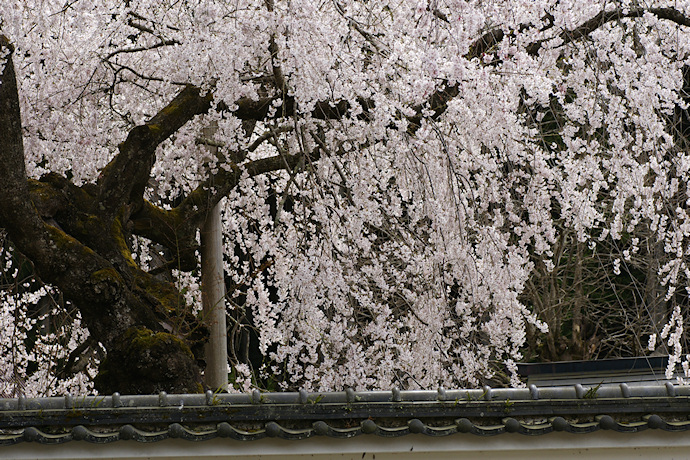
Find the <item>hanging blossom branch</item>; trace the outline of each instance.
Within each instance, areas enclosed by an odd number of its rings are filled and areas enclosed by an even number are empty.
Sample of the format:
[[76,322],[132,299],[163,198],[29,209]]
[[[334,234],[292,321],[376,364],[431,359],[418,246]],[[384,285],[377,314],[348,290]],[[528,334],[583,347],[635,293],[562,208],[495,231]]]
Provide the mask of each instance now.
[[[211,206],[229,196],[227,230],[242,254],[228,254],[227,273],[246,295],[247,320],[261,332],[261,353],[276,345],[271,373],[297,368],[295,375],[277,377],[289,385],[376,386],[371,375],[388,385],[394,372],[402,386],[414,384],[404,374],[417,376],[419,385],[462,382],[480,385],[496,359],[517,360],[525,341],[525,324],[540,324],[521,296],[535,271],[532,260],[549,253],[558,262],[556,235],[563,229],[587,237],[611,223],[610,203],[599,202],[596,194],[621,184],[622,206],[655,193],[684,194],[688,173],[661,171],[655,188],[634,189],[633,172],[609,170],[600,162],[612,154],[628,159],[626,135],[644,151],[658,139],[667,140],[666,124],[654,107],[678,108],[678,58],[664,51],[675,45],[669,36],[655,43],[654,26],[637,28],[648,53],[637,56],[636,34],[620,45],[615,37],[642,16],[663,32],[678,26],[680,38],[686,38],[687,17],[672,9],[586,10],[560,0],[558,21],[540,7],[516,1],[513,17],[530,14],[510,27],[484,29],[469,40],[463,33],[481,21],[503,24],[503,9],[467,2],[467,18],[443,14],[431,4],[391,6],[339,0],[319,10],[273,8],[272,0],[263,0],[235,9],[223,2],[179,2],[172,6],[143,0],[122,21],[112,17],[107,3],[93,14],[70,7],[55,15],[36,8],[31,18],[18,18],[5,6],[0,6],[3,27],[17,36],[24,96],[30,111],[18,117],[17,88],[7,79],[13,63],[4,64],[0,93],[0,222],[7,225],[11,240],[79,310],[92,335],[104,344],[109,363],[98,391],[197,391],[196,377],[175,385],[165,379],[198,374],[203,360],[192,332],[199,329],[184,305],[197,280],[193,273],[180,274],[176,284],[143,271],[148,248],[132,234],[163,245],[175,260],[156,270],[196,268],[196,233]],[[217,158],[195,157],[196,118],[210,113],[222,133],[243,129],[245,145],[202,139],[197,143],[218,145]],[[143,199],[152,175],[162,178],[161,194],[184,189],[167,210]],[[614,69],[613,83],[587,80],[587,70],[601,63]],[[152,335],[164,337],[165,351],[133,350],[130,345]],[[594,63],[579,43],[590,39],[612,56]],[[148,94],[175,91],[151,119]],[[665,212],[675,226],[685,211],[643,210],[638,215],[651,220]],[[524,118],[524,93],[539,106],[533,109],[541,131]],[[148,388],[125,384],[143,361]],[[264,122],[293,132],[280,137],[280,128],[252,138],[253,127]],[[551,60],[561,53],[586,67],[559,67]],[[206,85],[175,87],[171,81],[199,77]],[[287,205],[274,189],[278,187],[301,198]],[[554,139],[575,145],[556,152],[545,144]],[[672,174],[678,175],[678,191],[662,189]],[[27,145],[27,172],[22,168],[21,134]],[[591,119],[594,133],[572,132]],[[243,179],[275,171],[288,172],[247,182]],[[64,35],[48,33],[63,19]],[[107,78],[112,86],[86,92]],[[562,109],[543,104],[563,97]],[[565,30],[554,25],[564,18],[573,26]],[[321,161],[317,171],[303,169],[313,161]],[[535,75],[529,82],[521,81],[522,71]],[[113,139],[123,140],[111,158]],[[83,37],[87,25],[97,40]],[[639,118],[617,121],[634,111]],[[429,352],[423,361],[413,348]],[[606,183],[595,174],[616,176]],[[221,75],[215,85],[204,76]],[[659,67],[673,61],[670,73]],[[3,41],[3,59],[11,48]]]
[[[193,253],[194,230],[199,227],[207,210],[235,187],[244,168],[251,176],[284,169],[292,169],[299,161],[297,156],[277,156],[244,164],[229,163],[185,198],[179,207],[168,212],[143,201],[143,193],[149,178],[157,146],[174,133],[195,116],[207,113],[212,105],[213,95],[189,84],[164,108],[148,122],[131,130],[125,141],[118,147],[119,152],[103,171],[98,181],[98,198],[95,203],[111,220],[126,203],[132,207],[135,231],[169,247],[185,242],[188,249],[187,254]],[[255,99],[243,98],[235,102],[232,110],[223,102],[217,103],[216,110],[229,112],[241,120],[255,121],[296,116],[298,111],[295,99],[281,91],[279,96]],[[684,26],[690,25],[690,20],[678,11],[670,8],[603,11],[574,29],[562,32],[559,36],[565,44],[582,38],[608,22],[624,17],[634,18],[649,13]],[[425,118],[425,111],[432,110],[431,119],[436,119],[444,113],[448,103],[459,94],[460,86],[456,84],[444,84],[427,98],[426,102],[412,108],[415,114],[407,117],[409,134],[414,134]],[[348,101],[318,101],[310,116],[315,119],[334,120],[346,118],[353,108]],[[506,38],[506,33],[499,28],[487,32],[469,46],[465,59],[478,58]],[[274,83],[280,87],[285,85],[284,74],[276,62],[278,50],[274,39],[269,45],[274,71]],[[375,106],[373,100],[361,98],[357,101],[361,109],[358,118],[366,120]],[[547,38],[526,47],[529,53],[536,55]],[[280,110],[272,111],[273,103],[277,98],[283,98]],[[232,157],[241,160],[245,155],[237,154]],[[256,142],[262,142],[269,137],[262,137]],[[522,30],[532,25],[521,25]],[[122,182],[122,177],[132,178]],[[165,225],[153,225],[154,221]]]
[[[145,203],[134,216],[135,232],[169,247],[185,242],[187,246],[183,253],[192,254],[195,247],[194,233],[202,223],[206,212],[235,187],[243,170],[252,176],[274,171],[295,168],[300,156],[277,156],[242,164],[228,163],[184,199],[181,205],[170,211],[161,210],[150,203]],[[211,93],[202,94],[198,88],[188,86],[153,119],[142,127],[137,127],[130,134],[113,163],[118,165],[99,182],[103,201],[119,186],[115,179],[127,171],[137,178],[126,189],[140,197],[150,171],[151,159],[156,146],[194,116],[206,113],[211,106]],[[221,112],[229,112],[241,120],[261,121],[273,118],[291,117],[297,115],[297,105],[294,98],[281,92],[280,96],[255,99],[243,98],[235,102],[232,110],[222,100],[215,108]],[[684,26],[690,25],[690,19],[673,8],[640,9],[603,11],[576,28],[562,32],[559,37],[565,44],[583,38],[606,23],[624,17],[634,18],[649,13]],[[407,117],[409,134],[414,135],[426,118],[437,119],[446,111],[449,102],[460,93],[460,84],[446,84],[430,95],[425,103],[413,107],[415,114]],[[309,115],[314,119],[335,120],[347,117],[352,108],[348,101],[320,101]],[[508,36],[502,29],[492,29],[471,44],[464,58],[471,59],[480,57]],[[361,98],[357,101],[362,111],[358,118],[366,120],[375,106],[373,100]],[[551,38],[528,45],[526,50],[535,56],[543,44]],[[285,82],[282,71],[273,61],[275,83]],[[281,110],[271,111],[273,101],[282,97]],[[124,189],[113,202],[122,206],[126,194]],[[277,46],[273,40],[270,48],[272,60],[276,58]],[[165,126],[164,130],[154,135],[150,125]],[[254,143],[256,147],[271,136],[262,136]],[[236,151],[231,157],[240,160],[246,155]],[[548,15],[543,18],[547,24],[542,30],[551,28]],[[525,30],[534,26],[524,23],[518,29]],[[126,160],[134,155],[137,160]],[[191,257],[186,265],[192,266]],[[425,115],[428,110],[432,112],[431,116]]]
[[[281,96],[285,94],[287,90],[287,86],[281,65],[279,63],[279,57],[280,49],[275,39],[275,34],[273,34],[269,41],[269,51],[271,58],[272,69],[274,78],[274,82]],[[269,12],[274,13],[274,0],[265,0],[265,4]]]
[[[561,46],[580,40],[609,22],[623,18],[638,18],[647,13],[653,14],[659,18],[668,20],[682,26],[690,27],[690,19],[674,8],[637,8],[628,10],[618,9],[607,11],[603,11],[581,25],[571,30],[566,30],[557,35],[561,40]],[[459,94],[459,83],[450,86],[446,81],[441,88],[431,95],[426,103],[415,108],[416,114],[409,118],[412,133],[419,127],[423,118],[422,112],[425,108],[433,111],[432,119],[436,119],[446,110],[448,102]],[[512,33],[507,34],[503,29],[494,29],[487,32],[472,44],[465,56],[468,59],[479,58],[489,50],[496,46]],[[555,39],[551,37],[531,44],[525,48],[529,55],[536,56],[544,44]],[[530,24],[521,24],[517,30],[525,30],[533,26]],[[552,16],[546,15],[543,20],[552,22]],[[548,26],[540,30],[545,31],[552,26]]]
[[[602,11],[592,18],[574,29],[561,32],[558,36],[562,41],[562,45],[566,45],[585,37],[609,22],[625,18],[639,18],[648,13],[653,15],[661,19],[667,20],[682,26],[690,27],[690,18],[674,8],[632,8],[630,9],[616,9],[608,11]],[[528,53],[536,56],[544,43],[553,39],[553,38],[538,41],[528,46],[527,49]]]

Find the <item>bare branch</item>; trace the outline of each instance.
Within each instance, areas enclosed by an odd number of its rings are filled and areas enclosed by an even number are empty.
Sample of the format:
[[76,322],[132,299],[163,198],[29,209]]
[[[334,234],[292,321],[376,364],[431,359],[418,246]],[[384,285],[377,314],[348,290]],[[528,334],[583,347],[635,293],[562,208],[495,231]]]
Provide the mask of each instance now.
[[[155,22],[133,11],[129,11],[127,14],[131,16],[136,19],[151,23]],[[148,32],[152,34],[156,34],[153,30],[141,25],[135,25],[130,23],[132,22],[131,18],[128,22],[132,27],[139,28],[140,30]],[[169,25],[165,25],[166,28],[175,31],[180,31],[180,29],[174,26]]]
[[134,53],[143,51],[147,51],[155,49],[166,46],[170,46],[175,45],[180,43],[176,40],[165,40],[149,46],[143,46],[130,48],[126,48],[114,51],[107,55],[104,60],[108,61],[113,57],[125,53]]
[[[160,82],[166,82],[178,86],[188,86],[188,83],[179,81],[169,80],[165,79],[161,77],[149,76],[143,74],[137,71],[129,66],[119,63],[107,62],[112,67],[118,66],[118,69],[114,69],[116,74],[122,70],[126,70],[130,72],[137,77],[143,80],[155,81]],[[121,81],[125,82],[129,82],[143,89],[145,89],[143,86],[135,82],[123,79]]]

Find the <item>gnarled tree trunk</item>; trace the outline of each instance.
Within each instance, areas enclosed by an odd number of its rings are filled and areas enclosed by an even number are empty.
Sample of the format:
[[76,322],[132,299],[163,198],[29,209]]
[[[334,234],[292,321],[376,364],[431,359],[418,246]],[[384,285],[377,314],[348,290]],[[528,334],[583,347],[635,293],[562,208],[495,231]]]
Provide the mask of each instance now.
[[[168,266],[187,271],[196,269],[197,231],[203,224],[209,211],[239,182],[240,168],[234,163],[212,175],[172,210],[163,210],[142,198],[154,163],[156,147],[195,116],[206,112],[211,108],[212,95],[192,86],[185,87],[173,100],[148,122],[132,129],[111,162],[103,169],[97,182],[76,186],[64,177],[51,173],[36,181],[26,177],[19,100],[11,44],[0,35],[0,57],[9,51],[0,80],[0,178],[0,226],[6,229],[15,248],[31,260],[43,281],[55,285],[78,309],[90,333],[106,350],[107,358],[101,363],[95,385],[100,392],[151,393],[165,390],[171,392],[197,392],[204,389],[201,374],[205,365],[203,351],[209,333],[202,321],[194,317],[175,285],[141,269],[133,259],[129,245],[132,235],[139,235],[170,250],[175,256]],[[296,156],[278,156],[243,163],[244,170],[253,175],[294,167],[299,160]],[[240,101],[235,115],[248,120],[265,118],[270,101]],[[241,160],[246,153],[239,152],[234,155]],[[335,115],[321,110],[322,117]]]
[[[0,217],[0,225],[6,229],[15,247],[33,262],[38,273],[44,281],[56,285],[79,310],[88,329],[107,351],[107,358],[102,364],[96,382],[97,389],[102,392],[149,393],[162,390],[182,392],[202,390],[200,372],[203,367],[202,344],[206,332],[187,311],[183,299],[175,287],[141,270],[133,260],[127,243],[134,225],[133,214],[141,211],[144,205],[141,195],[156,146],[194,114],[208,109],[210,100],[201,97],[192,90],[183,91],[181,97],[196,97],[196,103],[185,107],[192,115],[170,107],[143,126],[135,128],[121,145],[119,153],[104,173],[99,184],[77,187],[63,177],[51,174],[38,181],[26,179],[19,103],[14,66],[10,55],[5,64],[0,81]],[[0,40],[0,55],[13,48],[3,36]]]

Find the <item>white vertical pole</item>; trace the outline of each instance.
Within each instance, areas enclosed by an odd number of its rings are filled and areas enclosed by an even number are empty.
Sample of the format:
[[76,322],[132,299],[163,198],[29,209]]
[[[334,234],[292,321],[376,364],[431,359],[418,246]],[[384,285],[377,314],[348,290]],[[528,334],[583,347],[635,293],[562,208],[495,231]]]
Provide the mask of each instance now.
[[[202,299],[204,319],[210,333],[209,340],[205,347],[206,368],[204,373],[206,385],[215,390],[227,391],[228,377],[227,341],[223,256],[221,214],[221,207],[220,203],[211,209],[201,230],[201,246]],[[210,138],[218,127],[213,124],[211,127],[204,129],[204,136]],[[208,148],[215,154],[216,147]]]

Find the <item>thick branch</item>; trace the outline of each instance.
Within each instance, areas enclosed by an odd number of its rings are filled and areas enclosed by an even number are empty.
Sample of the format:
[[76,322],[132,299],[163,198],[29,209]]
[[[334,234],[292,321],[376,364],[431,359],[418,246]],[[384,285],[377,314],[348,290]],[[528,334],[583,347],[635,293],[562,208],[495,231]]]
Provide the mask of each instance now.
[[[623,17],[632,18],[641,17],[648,12],[655,15],[661,19],[669,20],[680,25],[690,26],[690,19],[678,11],[672,8],[654,8],[648,9],[638,8],[625,11],[619,9],[611,11],[602,11],[594,17],[574,29],[564,31],[558,36],[563,40],[563,44],[571,43],[588,35],[606,23]],[[441,87],[429,97],[426,103],[415,108],[416,114],[408,119],[411,127],[407,130],[412,134],[418,129],[422,120],[422,110],[429,109],[433,111],[432,119],[436,119],[446,110],[448,102],[459,94],[459,84],[450,85],[446,82]],[[483,35],[471,45],[464,57],[468,59],[478,58],[502,41],[507,36],[502,29],[493,29]],[[546,40],[542,40],[527,46],[528,54],[537,55],[542,45]],[[526,29],[531,25],[525,24],[518,27],[519,31]],[[548,21],[552,19],[548,15],[544,19]]]
[[145,201],[140,210],[132,216],[133,233],[147,238],[166,247],[177,255],[174,267],[184,270],[191,270],[196,267],[196,232],[204,222],[208,212],[238,184],[245,169],[250,177],[281,170],[293,170],[300,164],[301,156],[275,156],[245,163],[239,166],[231,162],[227,169],[222,169],[201,184],[193,191],[174,209],[167,211]]
[[[95,215],[83,211],[94,198],[86,189],[77,187],[58,175],[47,175],[40,181],[27,181],[24,159],[19,99],[11,47],[6,38],[0,36],[0,55],[4,59],[0,82],[0,225],[6,229],[14,246],[32,262],[43,281],[57,286],[78,309],[90,332],[108,351],[107,359],[102,363],[97,386],[113,391],[195,391],[200,379],[196,356],[187,344],[195,345],[205,330],[195,327],[195,319],[184,315],[179,293],[172,284],[161,282],[137,269],[129,254],[124,237],[123,210],[113,216],[112,222],[106,222]],[[172,110],[155,117],[145,128],[149,132],[144,135],[137,131],[127,140],[139,146],[156,145],[186,122]],[[57,225],[46,224],[39,213],[53,215],[69,228],[66,233]],[[187,333],[188,343],[169,333],[160,332],[167,327],[173,332]],[[127,381],[131,369],[142,374],[134,386]],[[168,315],[180,320],[181,326],[165,323]],[[41,212],[31,201],[36,196]],[[151,337],[156,339],[155,345],[149,346]],[[148,383],[145,387],[137,386],[141,382]],[[75,238],[86,235],[81,242]],[[127,172],[129,164],[120,170]],[[119,166],[116,160],[113,171]]]
[[[602,11],[592,18],[574,29],[563,31],[559,36],[563,45],[565,45],[580,39],[588,35],[607,23],[616,20],[624,18],[638,18],[647,13],[651,13],[661,19],[668,20],[682,26],[690,27],[690,19],[674,8],[632,8],[627,10],[617,9],[609,11]],[[537,55],[543,44],[546,40],[542,40],[527,46],[528,53],[532,55]]]
[[196,231],[198,226],[193,225],[197,222],[183,219],[183,214],[176,210],[165,210],[154,205],[148,201],[144,201],[142,206],[131,218],[133,224],[132,233],[144,237],[169,249],[175,256],[175,260],[170,262],[170,266],[164,268],[174,268],[186,271],[191,271],[197,267],[197,260],[196,251],[198,247],[196,240]]
[[246,163],[239,166],[232,163],[227,170],[222,170],[197,187],[193,192],[188,195],[175,210],[185,216],[187,221],[194,224],[197,229],[205,219],[207,212],[214,206],[238,184],[243,172],[246,171],[250,177],[282,170],[292,170],[297,167],[301,160],[301,156],[295,155],[278,155]]
[[0,218],[9,219],[27,210],[32,211],[31,206],[28,205],[28,185],[27,187],[19,99],[15,73],[12,56],[13,48],[6,37],[0,35],[0,68],[3,72],[0,76],[0,178]]
[[[263,120],[290,117],[296,114],[296,103],[293,97],[288,96],[283,99],[280,106],[271,113],[271,108],[274,101],[279,101],[280,99],[273,97],[266,97],[255,100],[248,98],[243,98],[235,102],[237,108],[231,111],[233,115],[242,120]],[[341,119],[347,116],[351,108],[349,102],[345,101],[319,101],[310,115],[316,119]],[[361,98],[357,101],[365,114],[369,112],[374,106],[374,102],[369,99]],[[219,110],[230,111],[227,105],[221,102],[219,105]],[[366,118],[367,115],[361,117]]]
[[200,89],[192,86],[187,86],[165,107],[148,122],[131,130],[126,140],[119,145],[119,154],[104,168],[98,183],[100,190],[98,202],[99,209],[106,217],[113,218],[121,207],[130,203],[139,205],[153,165],[157,146],[195,116],[207,112],[211,105],[212,96],[210,92],[202,95]]
[[48,263],[51,247],[55,245],[50,236],[43,221],[31,201],[25,168],[20,109],[16,79],[12,56],[13,48],[4,36],[0,36],[0,56],[7,56],[4,63],[4,68],[0,77],[0,178],[0,225],[6,229],[15,245],[27,256],[40,262]]
[[[83,244],[56,227],[45,224],[32,201],[25,171],[20,109],[13,63],[10,55],[0,78],[0,178],[0,225],[6,229],[15,247],[32,261],[43,280],[57,285],[67,297],[79,306],[85,321],[94,335],[99,335],[99,339],[105,343],[133,324],[156,324],[147,310],[135,311],[136,301],[129,293],[121,278],[108,261]],[[6,39],[0,37],[0,55],[11,49]]]
[[479,58],[485,53],[503,40],[505,36],[504,30],[498,29],[492,29],[484,34],[470,46],[468,52],[463,56],[468,59]]

